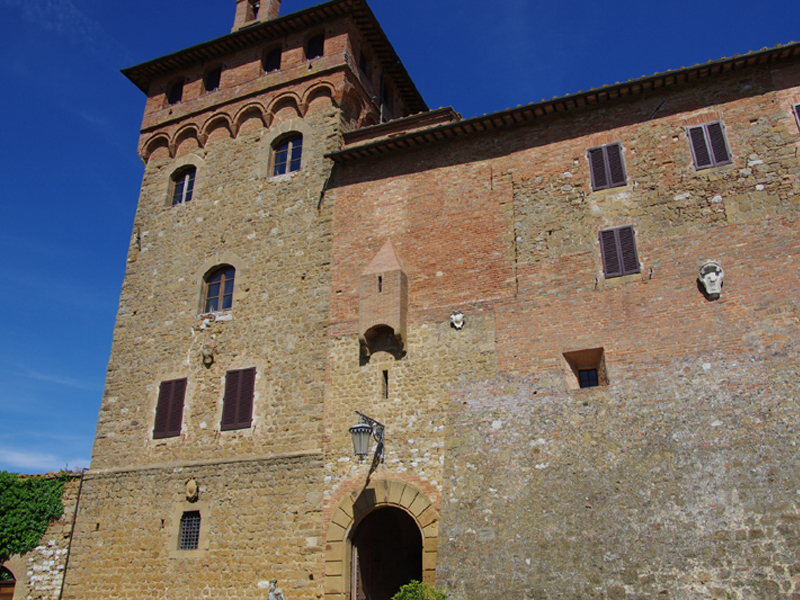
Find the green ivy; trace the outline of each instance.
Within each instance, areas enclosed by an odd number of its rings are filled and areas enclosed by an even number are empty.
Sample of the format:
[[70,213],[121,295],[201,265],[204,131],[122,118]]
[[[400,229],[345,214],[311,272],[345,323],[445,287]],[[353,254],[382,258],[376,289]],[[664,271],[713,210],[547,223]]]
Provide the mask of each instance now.
[[446,595],[444,590],[438,589],[429,584],[413,580],[411,582],[402,586],[399,590],[392,598],[392,600],[446,600]]
[[0,564],[14,554],[24,554],[37,546],[44,535],[49,524],[61,517],[63,510],[61,500],[68,475],[62,474],[52,477],[25,477],[0,470]]

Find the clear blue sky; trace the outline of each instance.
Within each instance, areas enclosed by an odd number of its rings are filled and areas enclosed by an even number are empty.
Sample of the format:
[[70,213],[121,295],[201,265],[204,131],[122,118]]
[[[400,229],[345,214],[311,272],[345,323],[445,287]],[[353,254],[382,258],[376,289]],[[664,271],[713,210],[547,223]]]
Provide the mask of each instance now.
[[[230,32],[235,0],[135,0],[0,0],[0,80],[2,84],[0,162],[0,254],[3,258],[6,306],[0,348],[0,470],[34,473],[88,465],[130,235],[143,167],[135,152],[145,97],[118,70]],[[527,0],[462,1],[415,0],[372,0],[371,6],[430,108],[449,105],[468,117],[790,41],[800,36],[800,4],[786,0],[644,2],[637,0],[538,2]],[[281,15],[318,3],[312,0],[284,0]]]

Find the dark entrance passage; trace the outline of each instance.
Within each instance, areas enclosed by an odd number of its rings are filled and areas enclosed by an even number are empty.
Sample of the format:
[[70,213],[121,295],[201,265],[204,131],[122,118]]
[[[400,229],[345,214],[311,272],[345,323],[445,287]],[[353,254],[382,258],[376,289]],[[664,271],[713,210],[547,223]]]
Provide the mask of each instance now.
[[3,567],[0,567],[0,600],[12,600],[15,586],[15,580],[13,574],[7,569]]
[[369,514],[358,526],[352,538],[352,600],[389,600],[398,591],[400,587],[413,579],[422,580],[422,536],[413,518],[401,509],[390,507],[378,509]]

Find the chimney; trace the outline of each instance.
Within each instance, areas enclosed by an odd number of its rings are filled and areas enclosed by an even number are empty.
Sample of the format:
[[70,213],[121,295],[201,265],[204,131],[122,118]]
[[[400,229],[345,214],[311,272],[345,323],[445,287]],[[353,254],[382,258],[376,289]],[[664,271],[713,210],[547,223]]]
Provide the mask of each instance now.
[[236,10],[234,24],[232,31],[236,31],[245,27],[258,23],[277,18],[279,14],[281,0],[236,0]]

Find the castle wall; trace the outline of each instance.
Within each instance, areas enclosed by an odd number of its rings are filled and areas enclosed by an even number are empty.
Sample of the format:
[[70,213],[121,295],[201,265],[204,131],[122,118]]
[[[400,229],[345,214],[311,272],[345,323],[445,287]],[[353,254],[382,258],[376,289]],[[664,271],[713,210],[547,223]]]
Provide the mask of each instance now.
[[[413,343],[401,361],[387,360],[392,373],[425,358],[399,395],[406,410],[445,425],[422,436],[408,425],[394,398],[370,405],[371,415],[416,441],[417,454],[444,454],[443,470],[434,470],[442,498],[436,578],[456,599],[498,594],[529,598],[779,598],[797,592],[797,450],[790,426],[796,413],[797,307],[798,131],[790,107],[800,99],[796,69],[761,68],[716,78],[712,87],[701,82],[595,109],[395,155],[338,167],[335,189],[331,330],[333,348],[351,347],[350,360],[332,359],[335,387],[327,410],[350,405],[366,389],[377,398],[380,366],[356,364],[353,337],[358,301],[357,276],[385,241],[390,240],[409,277],[409,338],[436,331],[429,355]],[[625,225],[634,226],[641,273],[617,278],[604,278],[597,231]],[[696,171],[685,127],[718,120],[725,124],[733,164]],[[622,143],[627,185],[597,192],[591,190],[586,149],[614,142]],[[564,354],[602,348],[607,385],[578,390]],[[710,258],[722,262],[726,275],[721,299],[710,302],[697,287],[698,267]],[[465,329],[455,332],[447,317],[454,308],[466,313]],[[417,471],[386,466],[385,477],[410,478]],[[417,391],[422,382],[435,388],[426,407]],[[387,454],[405,467],[403,446]]]

